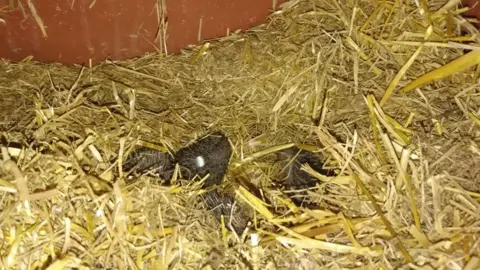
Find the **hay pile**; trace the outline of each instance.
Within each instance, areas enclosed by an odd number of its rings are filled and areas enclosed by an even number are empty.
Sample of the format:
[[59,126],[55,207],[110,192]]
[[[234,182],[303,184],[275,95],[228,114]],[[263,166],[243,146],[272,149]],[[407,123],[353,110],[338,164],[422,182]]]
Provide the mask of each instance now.
[[[466,44],[478,41],[478,31],[460,17],[454,1],[429,1],[421,9],[412,1],[396,1],[292,0],[270,17],[268,23],[240,35],[231,36],[176,56],[148,55],[138,59],[119,63],[106,63],[90,68],[67,67],[25,61],[17,64],[3,62],[0,69],[2,149],[3,165],[0,172],[0,252],[2,269],[62,269],[67,266],[82,269],[354,269],[478,269],[480,173],[478,73],[474,66],[480,62],[477,46]],[[253,230],[240,237],[225,229],[200,203],[201,190],[196,185],[162,186],[155,177],[143,176],[128,185],[119,169],[125,151],[135,144],[144,144],[162,149],[177,149],[212,130],[222,130],[234,144],[233,156],[225,182],[233,188],[238,200],[255,212]],[[326,155],[327,165],[340,175],[333,178],[319,176],[318,190],[309,192],[319,205],[316,209],[296,207],[274,185],[276,168],[267,154],[286,147],[294,143]],[[423,74],[427,74],[420,88],[414,81],[412,91],[398,92]],[[477,49],[461,62],[450,63],[472,48]]]

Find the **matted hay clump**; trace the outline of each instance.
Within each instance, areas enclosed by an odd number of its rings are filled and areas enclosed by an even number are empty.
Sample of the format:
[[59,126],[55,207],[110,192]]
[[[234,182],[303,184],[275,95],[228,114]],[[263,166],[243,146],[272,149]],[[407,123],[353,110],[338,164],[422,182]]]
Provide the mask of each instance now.
[[[0,191],[1,269],[61,269],[66,266],[81,269],[354,269],[479,269],[479,178],[480,174],[478,74],[475,67],[480,61],[477,30],[460,16],[454,1],[430,1],[417,7],[414,1],[375,1],[311,0],[289,2],[271,16],[266,24],[241,35],[234,35],[176,56],[147,55],[139,59],[81,69],[30,62],[1,64],[0,89],[1,122],[3,139]],[[233,144],[233,155],[224,184],[242,205],[255,213],[251,230],[239,236],[225,229],[202,204],[198,185],[161,185],[156,177],[144,176],[129,182],[118,169],[128,150],[140,143],[161,149],[177,150],[200,136],[217,130],[224,132]],[[335,169],[339,177],[318,177],[318,189],[308,192],[317,203],[317,208],[295,207],[275,184],[277,172],[269,154],[294,143],[326,156],[326,166]]]

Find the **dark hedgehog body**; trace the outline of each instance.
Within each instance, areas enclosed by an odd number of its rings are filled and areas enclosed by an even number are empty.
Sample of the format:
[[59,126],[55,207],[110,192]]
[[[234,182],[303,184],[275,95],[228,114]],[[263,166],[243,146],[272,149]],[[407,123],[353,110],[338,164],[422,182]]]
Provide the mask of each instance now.
[[205,204],[207,209],[213,212],[216,219],[221,223],[221,216],[224,216],[225,226],[229,229],[236,232],[240,237],[248,225],[248,219],[246,215],[241,206],[235,201],[234,197],[226,194],[220,194],[217,190],[212,190],[202,195]]
[[285,189],[292,190],[304,190],[302,191],[298,191],[290,197],[295,204],[299,206],[304,204],[308,196],[306,190],[315,187],[318,182],[318,179],[302,169],[302,165],[308,164],[312,169],[321,174],[327,176],[333,176],[336,174],[331,170],[327,170],[323,168],[324,164],[317,155],[309,151],[303,150],[296,147],[292,147],[277,153],[279,159],[283,165],[282,178],[281,184]]
[[[231,146],[227,137],[221,133],[217,132],[205,136],[182,148],[171,157],[168,153],[145,147],[138,147],[128,156],[123,166],[123,171],[133,171],[137,173],[143,173],[151,171],[168,183],[172,177],[177,163],[180,169],[181,178],[187,180],[198,180],[202,179],[209,174],[202,187],[206,188],[221,184],[227,171],[232,151]],[[212,190],[202,195],[203,200],[207,209],[212,212],[218,222],[221,222],[221,217],[223,214],[227,228],[241,235],[248,224],[248,219],[240,205],[237,204],[233,196],[226,194],[220,194],[217,190]]]
[[177,163],[179,166],[182,179],[191,180],[197,175],[202,178],[209,174],[211,175],[205,180],[204,187],[220,184],[227,170],[232,150],[227,137],[222,134],[217,132],[203,137],[191,144],[182,148],[171,157],[168,153],[145,147],[137,147],[128,157],[123,166],[123,171],[134,171],[141,174],[150,171],[161,178],[168,183],[172,177]]
[[149,172],[149,171],[167,181],[168,181],[173,173],[172,164],[174,160],[169,153],[159,151],[159,150],[141,146],[134,149],[123,164],[123,171],[128,172],[134,171],[141,174]]
[[204,187],[208,187],[220,184],[227,171],[232,151],[230,144],[227,137],[220,133],[213,133],[202,138],[196,141],[192,144],[179,150],[175,155],[175,163],[179,164],[181,170],[182,178],[187,179],[192,179],[197,175],[203,178],[208,174],[211,175],[205,180]]

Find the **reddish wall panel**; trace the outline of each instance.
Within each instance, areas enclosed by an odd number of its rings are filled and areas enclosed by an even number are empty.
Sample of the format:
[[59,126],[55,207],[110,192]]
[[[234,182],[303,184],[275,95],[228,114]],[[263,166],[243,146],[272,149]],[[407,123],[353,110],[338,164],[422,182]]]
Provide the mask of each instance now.
[[[0,24],[0,57],[16,61],[31,55],[37,60],[46,62],[55,61],[67,64],[78,63],[88,63],[88,59],[92,59],[93,63],[97,63],[107,58],[118,60],[140,56],[145,53],[156,51],[160,46],[155,37],[158,27],[158,17],[156,9],[156,0],[103,0],[99,1],[87,0],[52,0],[32,1],[46,28],[47,37],[44,37],[36,21],[31,15],[27,16],[18,8],[12,12],[7,12],[10,0],[0,0],[0,18],[6,22]],[[168,22],[168,53],[175,53],[190,44],[198,44],[198,33],[200,18],[202,18],[202,38],[207,39],[225,36],[229,27],[231,31],[248,28],[262,23],[272,8],[272,0],[240,0],[236,1],[214,0],[167,0]],[[23,9],[30,14],[27,1],[21,0]]]

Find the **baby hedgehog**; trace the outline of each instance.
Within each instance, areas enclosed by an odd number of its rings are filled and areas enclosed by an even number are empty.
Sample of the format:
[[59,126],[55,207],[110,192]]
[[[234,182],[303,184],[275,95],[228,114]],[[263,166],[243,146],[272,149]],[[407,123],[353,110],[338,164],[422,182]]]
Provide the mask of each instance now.
[[228,138],[221,133],[217,132],[206,136],[196,141],[192,144],[180,149],[175,155],[175,159],[174,164],[178,163],[181,170],[182,178],[191,179],[197,175],[203,178],[208,174],[211,175],[205,180],[204,187],[208,187],[220,184],[223,180],[224,176],[227,171],[232,151]]
[[221,222],[221,217],[224,216],[225,225],[228,229],[237,233],[237,235],[241,236],[248,225],[249,220],[248,216],[240,204],[237,203],[232,195],[228,194],[221,194],[216,190],[212,190],[202,195],[207,209],[213,212],[214,215],[218,222]]
[[208,174],[210,174],[202,187],[208,187],[220,184],[227,170],[232,150],[228,138],[221,133],[217,132],[204,136],[188,146],[182,148],[171,156],[168,153],[145,147],[138,147],[128,156],[126,161],[123,166],[124,171],[133,171],[139,174],[151,171],[168,183],[173,174],[176,164],[179,165],[182,179],[189,180],[193,180],[196,176],[203,178]]
[[[177,163],[180,169],[181,178],[187,180],[199,180],[204,178],[208,173],[209,175],[202,187],[206,188],[221,184],[227,171],[232,151],[228,138],[221,133],[217,132],[205,136],[182,148],[171,156],[168,153],[145,147],[138,147],[127,158],[123,166],[124,171],[133,171],[137,173],[143,173],[151,171],[168,183],[172,176]],[[202,195],[203,200],[207,209],[212,212],[218,222],[221,222],[221,217],[224,216],[226,227],[240,236],[248,225],[248,219],[240,205],[236,203],[233,196],[226,194],[221,194],[216,190],[212,190]]]
[[293,202],[298,206],[307,204],[308,195],[306,189],[315,187],[318,182],[318,179],[302,169],[302,166],[308,164],[312,169],[321,174],[327,176],[334,176],[335,174],[333,170],[327,170],[323,168],[323,163],[317,155],[310,151],[302,150],[297,147],[292,147],[281,151],[277,152],[277,159],[281,162],[283,169],[281,174],[282,178],[281,184],[285,189],[292,190],[303,190],[296,192],[290,196]]
[[172,166],[174,159],[169,153],[146,147],[142,146],[135,148],[122,165],[123,171],[128,172],[134,172],[140,174],[150,172],[166,181],[169,181],[173,173],[174,165]]

